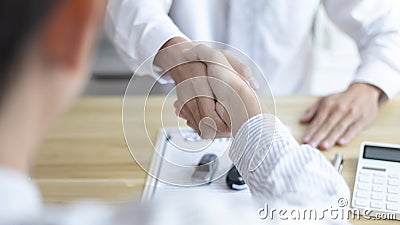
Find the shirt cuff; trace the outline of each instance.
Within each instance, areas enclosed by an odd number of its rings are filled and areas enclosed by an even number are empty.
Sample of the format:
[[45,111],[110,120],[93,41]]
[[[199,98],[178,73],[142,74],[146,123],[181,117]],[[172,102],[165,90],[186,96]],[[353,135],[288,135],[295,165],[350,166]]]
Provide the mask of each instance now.
[[379,88],[382,90],[388,99],[393,99],[400,90],[400,71],[397,71],[390,66],[381,61],[375,60],[362,65],[358,69],[355,79],[354,78],[353,83],[365,83],[370,84]]
[[0,197],[1,201],[0,208],[0,222],[6,222],[6,224],[16,224],[21,223],[25,220],[31,221],[39,216],[42,209],[41,197],[38,189],[35,184],[30,178],[19,173],[5,168],[0,168]]
[[145,36],[143,36],[143,40],[148,44],[143,43],[148,47],[141,48],[142,53],[142,58],[147,59],[139,68],[136,74],[141,75],[149,75],[153,77],[158,82],[162,84],[173,83],[174,81],[167,75],[162,74],[164,71],[160,68],[154,65],[155,56],[166,42],[175,37],[182,37],[188,40],[190,39],[184,34],[174,25],[172,25],[169,21],[164,23],[157,23],[157,26],[149,26]]
[[289,151],[299,146],[299,145],[285,125],[276,117],[270,114],[260,114],[251,118],[242,125],[232,143],[230,150],[230,155],[231,159],[240,171],[255,171],[263,162],[267,164],[269,168],[273,168],[279,161],[282,155]]

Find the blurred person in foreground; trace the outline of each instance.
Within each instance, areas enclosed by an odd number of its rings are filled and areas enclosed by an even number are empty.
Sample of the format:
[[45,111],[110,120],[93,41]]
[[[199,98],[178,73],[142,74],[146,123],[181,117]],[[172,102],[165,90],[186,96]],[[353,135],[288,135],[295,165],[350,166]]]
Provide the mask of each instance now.
[[[110,0],[107,9],[106,30],[126,64],[135,71],[140,66],[148,69],[141,74],[151,74],[161,83],[171,82],[177,84],[189,80],[193,86],[189,93],[182,93],[177,86],[178,99],[183,99],[184,95],[188,95],[214,91],[206,82],[196,81],[190,78],[207,75],[203,64],[196,62],[175,67],[168,72],[168,76],[160,77],[156,70],[151,70],[152,65],[140,65],[147,59],[164,48],[189,41],[215,41],[228,44],[244,52],[260,67],[269,83],[274,95],[310,94],[313,68],[313,25],[319,8],[323,7],[332,22],[354,40],[358,49],[361,61],[352,81],[346,90],[322,98],[309,108],[300,119],[301,123],[310,124],[301,141],[321,149],[328,149],[336,145],[346,145],[375,119],[381,103],[394,97],[400,90],[400,5],[399,0],[219,0]],[[203,118],[210,117],[215,121],[218,135],[223,136],[230,132],[217,112],[215,103],[210,99],[198,97],[187,102],[182,109],[186,119],[203,138],[213,133],[212,129],[204,129],[200,134],[199,129]],[[176,49],[175,54],[155,60],[155,65],[163,67],[180,58],[184,49]],[[257,86],[255,80],[248,76],[249,82]],[[247,71],[246,65],[240,65],[243,71]],[[226,60],[232,58],[226,55]]]
[[[319,151],[309,146],[300,146],[276,117],[264,113],[259,106],[257,97],[242,76],[232,69],[236,65],[229,65],[219,52],[205,46],[197,46],[188,50],[185,56],[189,60],[201,60],[218,62],[221,66],[205,63],[209,74],[210,83],[215,90],[218,107],[225,108],[222,118],[235,138],[229,153],[235,165],[244,177],[251,190],[254,202],[247,201],[239,202],[220,195],[202,195],[182,196],[178,194],[157,202],[149,208],[133,203],[113,205],[97,202],[81,202],[66,206],[45,205],[42,201],[37,187],[29,175],[30,167],[40,143],[55,120],[68,108],[84,86],[89,77],[89,67],[99,25],[103,15],[104,1],[96,0],[1,0],[0,5],[0,23],[3,31],[0,35],[1,60],[0,91],[1,102],[0,109],[0,225],[31,224],[94,225],[129,224],[262,224],[266,222],[258,218],[263,211],[255,210],[267,203],[276,207],[331,209],[339,198],[349,198],[349,191],[346,183]],[[346,224],[347,220],[337,220],[325,217],[324,219],[310,221],[307,223],[330,224]],[[275,138],[269,153],[267,144],[272,141],[275,133]],[[273,223],[285,222],[277,219],[275,214]],[[251,166],[252,162],[261,162],[257,167]],[[292,224],[305,222],[296,220],[287,223]],[[244,105],[242,99],[246,99]]]

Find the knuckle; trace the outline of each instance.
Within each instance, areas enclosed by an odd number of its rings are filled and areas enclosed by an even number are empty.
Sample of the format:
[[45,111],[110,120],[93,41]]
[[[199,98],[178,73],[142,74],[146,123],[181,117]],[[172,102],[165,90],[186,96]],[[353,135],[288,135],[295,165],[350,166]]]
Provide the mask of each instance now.
[[250,78],[251,75],[252,77],[252,71],[251,69],[247,64],[241,63],[240,69],[241,68],[243,74],[241,75],[245,75],[249,77],[246,78]]
[[335,106],[337,111],[341,113],[344,113],[348,111],[349,109],[349,107],[345,104],[341,103],[343,104],[338,104]]
[[219,59],[222,55],[222,53],[221,52],[216,50],[212,50],[210,54],[211,59],[216,60],[214,59]]
[[348,111],[349,115],[352,117],[358,117],[358,110],[357,110],[353,107],[351,107]]
[[204,44],[199,44],[195,46],[196,49],[202,51],[200,50],[204,50],[208,49],[208,46]]
[[323,100],[322,103],[325,107],[331,107],[335,105],[335,103],[331,98],[327,98]]
[[360,114],[358,117],[359,120],[361,121],[365,121],[369,119],[369,117],[365,114]]
[[238,62],[238,66],[242,72],[246,72],[250,71],[250,67],[246,64],[242,62]]

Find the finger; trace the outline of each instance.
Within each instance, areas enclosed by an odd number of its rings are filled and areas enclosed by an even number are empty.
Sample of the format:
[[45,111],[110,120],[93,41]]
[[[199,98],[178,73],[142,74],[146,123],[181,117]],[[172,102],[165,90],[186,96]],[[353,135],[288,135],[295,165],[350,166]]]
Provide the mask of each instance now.
[[341,137],[338,141],[337,144],[341,145],[345,145],[351,141],[358,133],[362,131],[362,130],[365,126],[365,122],[364,122],[361,120],[359,120],[348,128],[347,130]]
[[319,100],[318,102],[311,106],[300,119],[300,123],[308,123],[313,119],[316,114],[319,107],[319,102],[320,104]]
[[200,123],[199,127],[202,134],[202,138],[222,138],[231,136],[230,128],[229,127],[217,111],[217,102],[214,101],[214,99],[204,98],[197,98],[198,104],[200,103],[202,107],[199,107],[201,114],[208,115],[203,117]]
[[184,52],[185,57],[192,61],[202,61],[207,63],[218,64],[225,66],[225,67],[233,69],[233,68],[225,56],[221,51],[214,49],[211,48],[205,45],[200,44],[191,49]]
[[[188,110],[191,114],[196,127],[198,127],[198,125],[201,119],[201,116],[199,112],[197,103],[196,98],[192,98],[194,99],[189,100],[185,105]],[[185,116],[187,114],[185,110],[184,112]]]
[[193,121],[192,123],[198,132],[199,136],[200,136],[205,139],[207,139],[214,138],[217,130],[215,123],[210,119],[209,120],[209,115],[203,115],[203,117],[200,113],[200,109],[205,106],[198,105],[198,98],[194,99],[190,100],[186,105],[193,117]]
[[184,54],[191,60],[199,60],[207,64],[207,72],[208,82],[213,91],[217,98],[223,101],[227,99],[227,95],[224,90],[229,88],[233,90],[238,90],[243,89],[243,85],[249,86],[249,89],[251,89],[247,81],[234,70],[225,56],[221,51],[210,48],[204,45],[199,45],[189,50]]
[[192,127],[199,135],[200,133],[200,131],[197,125],[196,120],[195,120],[193,115],[190,111],[187,105],[184,105],[181,110],[183,113],[187,118],[187,124],[188,122],[192,124],[191,128]]
[[173,105],[174,105],[175,110],[175,114],[181,118],[185,120],[189,119],[188,118],[183,112],[182,109],[182,105],[179,101],[175,101]]
[[219,133],[217,134],[219,138],[225,138],[230,137],[232,136],[231,127],[231,120],[229,114],[226,109],[220,102],[216,102],[216,111],[217,113],[222,119],[227,126],[228,127],[228,131],[227,132]]
[[232,136],[231,133],[232,132],[219,132],[217,133],[215,138],[228,138]]
[[317,143],[312,142],[313,138],[313,137],[323,124],[329,115],[332,108],[321,105],[318,109],[314,119],[313,119],[306,132],[304,136],[303,141],[304,143],[309,144],[314,147],[318,147]]
[[177,99],[173,104],[173,105],[175,109],[175,114],[178,115],[181,110],[181,105]]
[[354,117],[352,115],[348,114],[332,129],[332,130],[328,136],[323,140],[321,145],[321,149],[325,150],[330,148],[338,142],[340,137],[343,136],[346,131],[355,121]]
[[203,117],[199,124],[199,128],[201,133],[201,138],[206,139],[213,139],[215,138],[217,133],[217,129],[215,124],[213,120],[209,117],[205,117],[204,119]]
[[319,127],[311,139],[310,143],[317,146],[321,149],[323,149],[321,146],[323,140],[328,137],[329,133],[333,130],[336,125],[342,118],[346,116],[347,113],[337,109],[338,108],[332,108],[332,110],[328,116],[325,120]]
[[253,76],[253,74],[250,67],[245,64],[235,57],[231,52],[226,50],[222,50],[221,52],[222,52],[228,61],[235,71],[245,78],[245,79],[250,85],[253,89],[257,89],[259,88],[259,84],[257,81]]
[[185,120],[188,120],[188,118],[181,110],[178,115],[179,117]]
[[218,114],[216,111],[216,103],[214,99],[206,98],[202,97],[204,98],[197,98],[197,101],[199,106],[201,118],[209,117],[213,120],[214,124],[206,124],[209,126],[216,125],[216,130],[214,131],[221,132],[228,132],[229,130],[228,126]]
[[198,133],[199,133],[196,129],[193,123],[189,120],[186,122],[186,125],[194,130]]
[[216,111],[219,116],[223,119],[225,123],[228,127],[230,130],[231,124],[231,120],[229,114],[224,106],[218,101],[216,104]]
[[212,62],[221,63],[227,66],[230,65],[228,61],[222,52],[218,50],[209,47],[203,44],[199,44],[201,45],[197,45],[191,49],[184,51],[183,53],[185,57],[192,61],[208,61]]

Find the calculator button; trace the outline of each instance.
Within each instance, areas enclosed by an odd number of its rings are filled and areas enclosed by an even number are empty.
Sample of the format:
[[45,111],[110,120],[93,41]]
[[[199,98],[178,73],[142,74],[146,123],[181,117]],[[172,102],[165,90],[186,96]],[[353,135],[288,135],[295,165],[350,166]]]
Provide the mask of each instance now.
[[385,183],[385,179],[383,178],[378,177],[374,177],[373,179],[373,183],[376,184],[384,184]]
[[385,198],[385,194],[381,193],[372,193],[371,195],[371,199],[378,200],[384,200]]
[[359,177],[359,182],[365,183],[369,183],[371,179],[370,177],[361,175]]
[[395,179],[389,179],[388,182],[389,185],[395,186],[399,186],[400,185],[400,181]]
[[390,193],[387,197],[387,201],[392,202],[399,202],[400,200],[400,199],[399,195],[390,195]]
[[380,209],[384,208],[384,203],[382,202],[376,201],[372,201],[370,204],[370,206],[371,208]]
[[369,193],[364,191],[357,191],[356,193],[356,197],[361,198],[367,198],[369,195]]
[[389,174],[389,178],[399,179],[400,177],[400,175],[398,174]]
[[372,175],[372,172],[364,170],[362,170],[358,173],[361,175],[369,176]]
[[385,188],[383,187],[385,186],[379,185],[374,185],[372,189],[372,191],[377,192],[383,192]]
[[386,174],[383,172],[374,172],[374,176],[379,177],[386,177]]
[[388,193],[395,194],[400,194],[399,189],[398,187],[388,187],[387,190]]
[[367,184],[363,183],[358,183],[357,188],[360,190],[371,190],[371,186]]
[[399,208],[400,207],[396,204],[392,203],[387,203],[386,205],[386,209],[391,210],[397,211]]
[[368,201],[365,199],[355,199],[354,204],[354,205],[362,207],[364,207],[368,205]]

